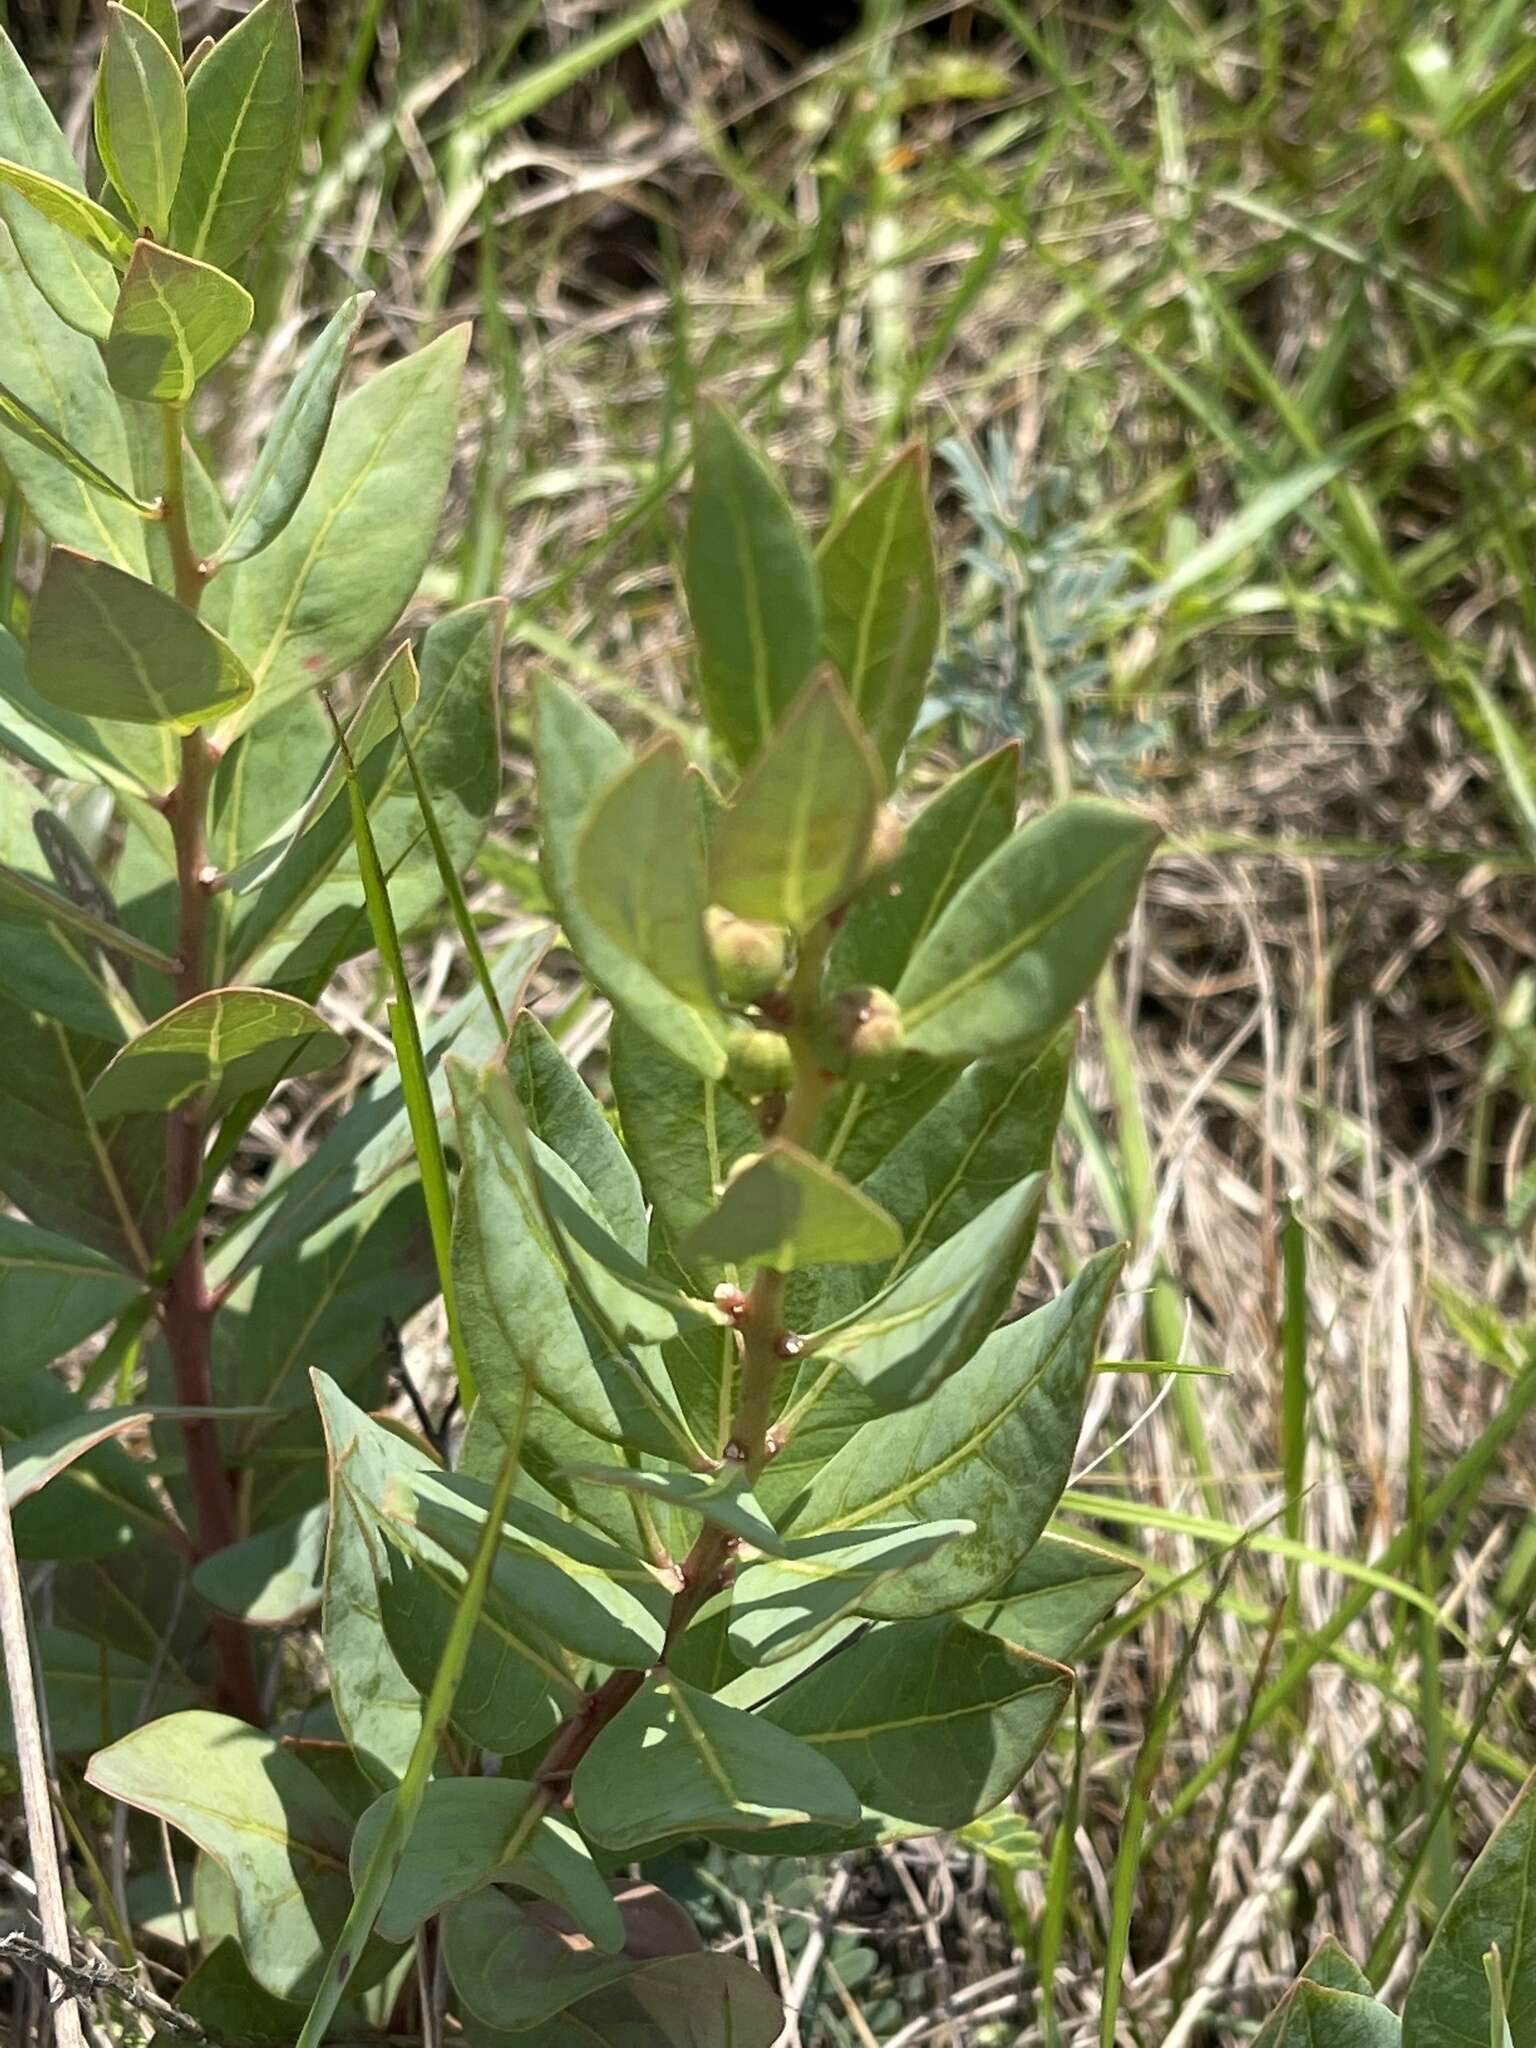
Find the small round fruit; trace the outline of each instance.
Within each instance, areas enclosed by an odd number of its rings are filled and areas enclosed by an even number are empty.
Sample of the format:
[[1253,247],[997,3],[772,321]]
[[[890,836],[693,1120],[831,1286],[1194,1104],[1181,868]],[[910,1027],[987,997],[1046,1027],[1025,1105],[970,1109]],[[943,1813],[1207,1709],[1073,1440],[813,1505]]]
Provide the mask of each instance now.
[[842,991],[828,1004],[818,1036],[818,1047],[828,1068],[858,1081],[877,1081],[887,1077],[905,1052],[905,1035],[900,1009],[892,995],[880,988],[862,987]]
[[889,871],[901,855],[906,842],[906,826],[897,811],[890,804],[882,804],[877,812],[871,835],[864,871],[865,879],[873,879]]
[[718,984],[728,1002],[754,1004],[783,980],[787,966],[784,932],[771,925],[742,918],[716,905],[706,912],[706,931]]
[[754,1100],[786,1090],[794,1080],[794,1062],[788,1041],[780,1033],[744,1026],[731,1031],[727,1045],[728,1077],[733,1088],[748,1100]]

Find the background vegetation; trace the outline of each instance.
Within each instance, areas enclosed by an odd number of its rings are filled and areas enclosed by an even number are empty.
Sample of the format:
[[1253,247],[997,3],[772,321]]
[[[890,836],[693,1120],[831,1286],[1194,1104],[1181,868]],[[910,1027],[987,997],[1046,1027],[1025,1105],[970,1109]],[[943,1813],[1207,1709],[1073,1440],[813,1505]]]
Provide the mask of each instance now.
[[[1108,1356],[1198,1362],[1227,1377],[1103,1375],[1084,1439],[1115,1444],[1070,1496],[1073,1523],[1135,1553],[1147,1577],[1105,1629],[1074,1720],[1030,1782],[1018,1820],[840,1865],[745,1870],[723,1857],[671,1876],[715,1938],[768,1961],[803,1994],[804,2043],[1119,2039],[1173,2045],[1242,2039],[1326,1931],[1400,1986],[1449,1887],[1530,1768],[1535,1433],[1516,1419],[1536,1397],[1536,967],[1536,574],[1532,574],[1536,199],[1536,36],[1522,0],[1435,7],[1422,0],[1107,0],[1103,6],[903,5],[311,0],[304,19],[314,122],[299,193],[255,275],[259,319],[245,350],[271,400],[205,420],[226,462],[254,444],[305,341],[296,310],[374,288],[373,332],[406,346],[467,312],[476,324],[451,537],[419,607],[511,594],[503,805],[473,878],[473,907],[500,937],[546,911],[530,852],[526,676],[548,666],[646,732],[683,704],[677,508],[695,390],[727,394],[822,515],[908,434],[929,440],[953,572],[951,630],[912,782],[1016,733],[1036,792],[1095,786],[1149,804],[1169,830],[1122,971],[1100,993],[1036,1262],[1041,1293],[1117,1234],[1135,1246]],[[0,13],[58,109],[85,120],[99,37],[91,4],[9,2]],[[288,1092],[256,1126],[223,1195],[234,1206],[334,1117],[336,1089]],[[345,1096],[388,1058],[378,974],[362,963],[331,1010],[356,1043]],[[535,1006],[576,1059],[602,1035],[599,1006],[553,968]],[[462,986],[452,936],[422,930],[410,951],[423,1009]],[[405,1369],[420,1388],[443,1371],[442,1332],[430,1314],[402,1333]],[[1367,1559],[1422,1587],[1426,1614],[1361,1578]],[[20,522],[6,518],[0,594],[11,605]],[[188,44],[224,10],[184,8]]]

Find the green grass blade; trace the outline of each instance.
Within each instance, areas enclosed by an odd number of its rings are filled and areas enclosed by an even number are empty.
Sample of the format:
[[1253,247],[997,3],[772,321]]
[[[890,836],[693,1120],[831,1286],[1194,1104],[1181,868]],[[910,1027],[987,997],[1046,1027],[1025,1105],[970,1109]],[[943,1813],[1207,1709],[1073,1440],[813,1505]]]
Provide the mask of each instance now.
[[520,1448],[510,1443],[504,1452],[487,1514],[429,1694],[423,1706],[421,1726],[403,1777],[294,2048],[318,2048],[344,1994],[354,1964],[370,1936],[418,1814],[463,1674],[500,1540],[503,1517],[519,1464]]
[[452,1203],[447,1165],[432,1099],[428,1071],[398,933],[365,802],[339,720],[330,712],[343,762],[354,839],[370,925],[394,991],[387,1014],[420,1175],[462,1405],[467,1413],[474,1400],[475,1386],[458,1317],[451,1262]]

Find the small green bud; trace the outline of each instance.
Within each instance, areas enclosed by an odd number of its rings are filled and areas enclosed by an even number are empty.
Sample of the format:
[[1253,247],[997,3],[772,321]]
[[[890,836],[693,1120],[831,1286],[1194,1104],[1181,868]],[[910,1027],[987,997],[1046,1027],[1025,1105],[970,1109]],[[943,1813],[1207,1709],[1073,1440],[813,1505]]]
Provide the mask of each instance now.
[[750,1101],[789,1089],[794,1077],[794,1062],[788,1041],[779,1033],[746,1025],[731,1031],[727,1044],[728,1079],[735,1090]]
[[906,825],[892,805],[882,804],[877,812],[871,835],[864,873],[865,880],[873,879],[890,871],[902,853],[906,839]]
[[828,1070],[858,1081],[877,1081],[886,1078],[905,1052],[905,1035],[900,1010],[893,996],[883,989],[864,987],[841,991],[828,1006],[817,1033],[817,1051]]
[[716,905],[706,911],[706,930],[719,988],[728,1001],[744,1004],[754,1003],[780,983],[787,969],[784,933],[774,926],[742,918]]

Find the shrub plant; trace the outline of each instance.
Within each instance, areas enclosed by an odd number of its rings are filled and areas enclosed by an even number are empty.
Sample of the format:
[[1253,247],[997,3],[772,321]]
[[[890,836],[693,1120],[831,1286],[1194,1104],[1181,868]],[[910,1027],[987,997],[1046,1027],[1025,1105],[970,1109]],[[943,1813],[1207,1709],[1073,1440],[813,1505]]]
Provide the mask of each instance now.
[[[467,2039],[769,2044],[783,2021],[775,1993],[743,1961],[703,1951],[685,1915],[642,1877],[652,1853],[684,1840],[815,1857],[970,1822],[1008,1799],[1069,1697],[1069,1659],[1133,1575],[1047,1528],[1068,1476],[1118,1251],[1102,1250],[1054,1297],[1015,1317],[1072,1052],[1073,1016],[1130,912],[1157,832],[1132,809],[1076,798],[1017,828],[1016,749],[976,761],[905,823],[888,799],[928,684],[941,617],[921,458],[900,455],[811,548],[774,476],[725,411],[700,408],[683,571],[706,731],[631,748],[574,693],[542,677],[531,694],[543,880],[560,923],[486,960],[459,886],[498,799],[499,603],[459,610],[392,654],[333,736],[320,692],[377,646],[420,583],[450,474],[463,329],[377,370],[337,404],[363,301],[340,306],[306,355],[231,506],[188,435],[189,408],[254,317],[236,270],[283,199],[301,134],[299,43],[291,0],[263,0],[210,49],[184,60],[169,5],[109,6],[90,187],[10,44],[0,37],[0,281],[9,336],[0,409],[11,633],[0,639],[0,905],[9,973],[0,999],[1,1427],[23,1554],[56,1566],[39,1650],[55,1747],[134,1814],[129,1857],[153,1919],[162,1820],[183,1840],[199,1958],[180,2003],[215,2033],[288,2041],[384,2023],[406,1993],[417,1940],[441,1957]],[[348,1054],[316,1001],[372,938],[384,957],[398,1062],[213,1234],[212,1195],[251,1127]],[[454,1453],[382,1413],[390,1331],[441,1291],[467,1424]],[[608,1113],[521,997],[552,942],[612,1005]],[[397,935],[429,918],[447,891],[474,971],[466,993],[421,1035]],[[13,588],[19,505],[49,545],[29,599]],[[48,1368],[104,1328],[84,1377]],[[110,1440],[149,1427],[153,1461]]]

